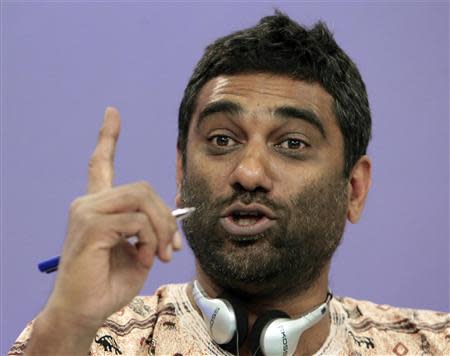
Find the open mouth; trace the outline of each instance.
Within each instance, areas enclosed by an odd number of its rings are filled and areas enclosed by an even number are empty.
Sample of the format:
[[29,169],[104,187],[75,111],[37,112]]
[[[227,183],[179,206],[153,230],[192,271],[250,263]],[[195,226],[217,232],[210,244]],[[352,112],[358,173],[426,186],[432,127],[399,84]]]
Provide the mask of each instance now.
[[256,224],[258,221],[265,217],[266,216],[257,211],[252,212],[240,211],[235,211],[231,216],[232,219],[234,223],[240,226],[248,226]]
[[276,221],[272,213],[266,208],[258,206],[247,206],[237,205],[239,206],[230,207],[220,219],[220,223],[225,230],[232,235],[249,236],[260,234],[274,225]]

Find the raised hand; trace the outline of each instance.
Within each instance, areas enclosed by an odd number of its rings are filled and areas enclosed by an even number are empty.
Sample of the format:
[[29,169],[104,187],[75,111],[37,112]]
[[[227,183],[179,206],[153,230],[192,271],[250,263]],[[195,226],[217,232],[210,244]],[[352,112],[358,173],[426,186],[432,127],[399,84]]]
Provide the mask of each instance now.
[[[88,194],[77,199],[71,204],[67,233],[54,289],[41,315],[41,325],[52,323],[65,323],[68,329],[75,328],[84,332],[80,335],[73,337],[85,340],[79,344],[89,345],[96,331],[107,317],[127,304],[137,295],[143,286],[156,256],[166,262],[171,259],[173,249],[181,248],[181,238],[177,230],[176,221],[170,210],[147,183],[141,182],[121,186],[113,187],[115,149],[120,130],[120,119],[118,111],[113,108],[107,108],[97,144],[89,163]],[[137,236],[137,243],[133,245],[128,242],[126,237]]]

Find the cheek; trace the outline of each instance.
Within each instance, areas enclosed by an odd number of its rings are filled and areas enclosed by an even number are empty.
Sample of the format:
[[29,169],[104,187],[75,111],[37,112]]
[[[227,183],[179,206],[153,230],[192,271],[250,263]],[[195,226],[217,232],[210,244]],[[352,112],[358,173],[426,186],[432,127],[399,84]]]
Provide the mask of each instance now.
[[221,195],[228,189],[229,167],[225,164],[220,164],[208,162],[203,156],[197,155],[191,155],[188,159],[186,163],[186,173],[188,177],[195,177],[200,179],[205,182],[213,195]]
[[285,199],[288,197],[293,197],[303,192],[309,188],[317,179],[317,175],[305,169],[303,170],[294,170],[291,166],[290,170],[283,166],[283,168],[278,176],[278,184],[275,184],[273,194],[275,196],[279,196]]

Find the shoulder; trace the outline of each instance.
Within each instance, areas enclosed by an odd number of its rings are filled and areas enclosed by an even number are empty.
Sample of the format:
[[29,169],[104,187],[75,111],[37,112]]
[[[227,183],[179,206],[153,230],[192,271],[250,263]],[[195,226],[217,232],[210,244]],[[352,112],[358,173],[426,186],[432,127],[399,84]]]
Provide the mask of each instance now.
[[346,323],[349,342],[355,346],[365,346],[369,348],[376,349],[380,352],[403,354],[418,353],[443,354],[450,353],[450,315],[443,312],[396,307],[388,305],[377,304],[372,302],[345,297],[336,297],[335,302],[336,308],[341,310]]
[[153,295],[141,296],[137,296],[126,306],[110,316],[107,320],[119,323],[123,323],[131,320],[141,321],[146,320],[157,314],[163,309],[168,308],[176,302],[176,296],[174,299],[174,294],[177,294],[177,292],[182,291],[186,284],[170,284],[159,287]]
[[159,320],[166,314],[173,314],[173,309],[174,300],[172,296],[179,290],[184,290],[184,285],[181,284],[177,285],[166,285],[159,287],[155,294],[146,296],[137,296],[126,306],[110,316],[98,331],[90,349],[91,355],[105,355],[114,350],[119,354],[134,354],[142,352],[150,352],[154,346],[153,335]]
[[370,320],[375,326],[393,323],[399,324],[399,321],[408,321],[411,327],[419,328],[422,326],[426,328],[430,328],[437,331],[450,327],[450,314],[443,312],[428,310],[401,308],[383,304],[378,304],[364,300],[358,300],[347,297],[337,297],[335,298],[347,315],[348,319],[354,321]]
[[[113,314],[105,320],[101,328],[99,328],[91,346],[90,355],[106,355],[112,352],[128,354],[132,354],[150,347],[148,336],[152,333],[158,318],[162,314],[173,309],[173,305],[177,299],[176,295],[182,295],[185,285],[183,284],[162,285],[153,295],[135,297],[129,304]],[[7,355],[23,355],[32,332],[34,320],[26,326],[10,349]]]

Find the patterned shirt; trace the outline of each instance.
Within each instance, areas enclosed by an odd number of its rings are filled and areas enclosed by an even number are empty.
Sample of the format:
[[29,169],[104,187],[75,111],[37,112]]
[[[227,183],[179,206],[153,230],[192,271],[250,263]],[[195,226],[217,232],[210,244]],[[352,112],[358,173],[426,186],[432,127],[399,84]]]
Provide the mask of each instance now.
[[[154,296],[135,297],[129,305],[114,314],[104,322],[103,326],[99,329],[88,354],[92,356],[135,355],[231,355],[214,343],[209,336],[202,318],[192,305],[187,295],[187,284],[161,286]],[[335,297],[330,303],[330,313],[331,323],[330,332],[325,342],[315,355],[450,355],[450,314],[430,311],[397,308],[349,298]],[[31,321],[20,335],[10,350],[8,355],[22,355],[33,326]]]

